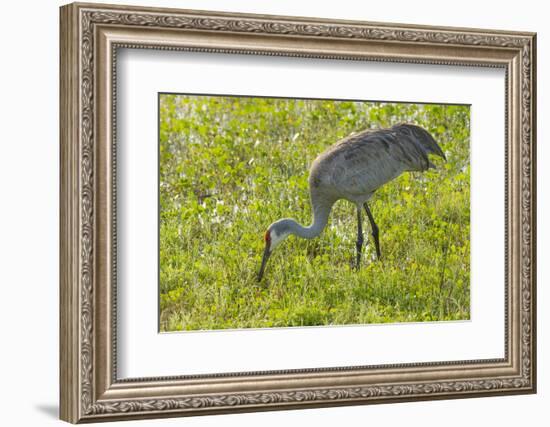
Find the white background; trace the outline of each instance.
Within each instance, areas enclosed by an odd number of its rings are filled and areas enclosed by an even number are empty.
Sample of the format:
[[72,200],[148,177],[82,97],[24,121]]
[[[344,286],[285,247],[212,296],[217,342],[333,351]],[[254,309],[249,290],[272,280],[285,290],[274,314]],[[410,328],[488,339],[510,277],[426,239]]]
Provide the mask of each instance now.
[[[3,6],[2,39],[0,154],[0,260],[0,316],[2,328],[2,348],[0,352],[0,370],[2,413],[2,425],[57,425],[58,379],[58,192],[58,6],[62,3],[55,1],[26,1]],[[550,320],[547,306],[549,294],[545,285],[549,280],[550,269],[545,262],[550,246],[542,237],[548,234],[548,224],[543,218],[550,216],[548,187],[550,173],[540,166],[538,175],[539,209],[538,239],[539,255],[538,288],[539,316],[538,327],[539,391],[537,395],[500,397],[340,408],[273,412],[152,421],[128,422],[124,426],[137,425],[238,426],[315,424],[320,425],[397,425],[402,422],[412,426],[513,425],[546,426],[550,402],[548,366],[550,340],[545,335]],[[548,117],[550,113],[548,85],[545,76],[550,75],[549,43],[550,30],[547,25],[543,2],[530,1],[516,2],[497,1],[417,2],[402,1],[382,2],[281,0],[266,2],[230,0],[146,1],[134,0],[135,4],[351,19],[538,31],[538,63],[538,117]],[[544,142],[550,136],[548,123],[539,119],[538,138],[539,165],[549,164],[550,152]]]
[[[233,57],[200,53],[124,49],[118,56],[117,128],[118,164],[117,246],[119,250],[117,269],[119,377],[152,377],[223,372],[256,371],[460,360],[504,358],[504,127],[504,69],[338,61],[319,61],[314,59],[248,56]],[[256,95],[263,96],[325,97],[335,99],[378,99],[423,102],[451,102],[471,105],[471,174],[472,178],[471,241],[471,321],[277,329],[273,328],[158,334],[158,246],[158,127],[157,102],[158,92],[174,92]],[[224,357],[219,356],[216,348],[224,348]],[[492,164],[491,174],[486,173],[486,164]],[[483,257],[492,252],[501,256]]]

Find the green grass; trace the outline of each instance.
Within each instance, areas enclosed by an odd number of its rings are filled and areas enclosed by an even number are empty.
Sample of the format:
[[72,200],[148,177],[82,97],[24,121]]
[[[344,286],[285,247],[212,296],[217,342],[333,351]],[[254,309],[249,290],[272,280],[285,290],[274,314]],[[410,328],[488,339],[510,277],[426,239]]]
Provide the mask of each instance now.
[[[162,331],[422,321],[470,319],[470,222],[469,107],[463,106],[223,97],[160,95],[160,326]],[[448,162],[433,158],[439,168],[425,173],[405,173],[379,190],[371,199],[370,206],[379,227],[382,260],[377,261],[368,223],[365,217],[364,230],[369,243],[364,251],[362,268],[358,272],[351,266],[355,256],[356,222],[355,206],[343,199],[334,206],[328,226],[320,237],[309,241],[290,236],[272,255],[262,283],[255,281],[264,247],[263,236],[268,226],[281,217],[292,217],[306,225],[311,221],[308,186],[308,167],[317,155],[344,136],[369,127],[387,127],[400,122],[415,123],[429,130],[447,154]]]

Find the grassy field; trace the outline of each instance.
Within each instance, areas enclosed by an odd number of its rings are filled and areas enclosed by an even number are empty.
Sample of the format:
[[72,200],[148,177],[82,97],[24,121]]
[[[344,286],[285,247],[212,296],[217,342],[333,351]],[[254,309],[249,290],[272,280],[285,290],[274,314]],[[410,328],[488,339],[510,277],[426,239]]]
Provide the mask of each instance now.
[[[463,106],[230,97],[184,96],[162,94],[160,102],[160,331],[423,321],[470,319],[470,212],[469,107]],[[368,223],[365,217],[364,230],[368,242],[360,272],[353,268],[356,234],[356,207],[343,199],[334,206],[328,226],[320,237],[309,241],[290,236],[272,255],[263,282],[256,281],[264,245],[263,236],[268,226],[278,218],[291,217],[308,226],[311,220],[308,186],[308,169],[313,159],[326,148],[350,133],[368,128],[388,127],[399,122],[415,123],[429,130],[446,153],[448,161],[433,158],[439,168],[425,173],[406,173],[383,187],[371,199],[370,206],[379,227],[382,260],[377,261]]]

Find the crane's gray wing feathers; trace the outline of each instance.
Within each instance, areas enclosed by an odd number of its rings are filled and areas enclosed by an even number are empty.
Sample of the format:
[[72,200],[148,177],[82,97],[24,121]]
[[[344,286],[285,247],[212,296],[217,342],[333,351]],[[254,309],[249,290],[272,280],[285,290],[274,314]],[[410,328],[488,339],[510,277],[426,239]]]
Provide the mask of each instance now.
[[378,188],[385,183],[397,177],[404,171],[423,171],[433,166],[428,157],[428,153],[434,153],[443,157],[443,152],[428,132],[414,125],[399,125],[389,129],[364,131],[350,136],[342,140],[319,156],[314,162],[310,176],[312,187],[318,187],[322,183],[327,192],[347,198],[357,200],[361,199],[361,195],[368,197]]
[[342,144],[342,162],[345,166],[342,174],[333,174],[334,181],[344,185],[347,192],[358,195],[372,192],[384,183],[392,179],[404,170],[406,158],[402,155],[401,150],[393,135],[387,134],[366,133],[351,138]]

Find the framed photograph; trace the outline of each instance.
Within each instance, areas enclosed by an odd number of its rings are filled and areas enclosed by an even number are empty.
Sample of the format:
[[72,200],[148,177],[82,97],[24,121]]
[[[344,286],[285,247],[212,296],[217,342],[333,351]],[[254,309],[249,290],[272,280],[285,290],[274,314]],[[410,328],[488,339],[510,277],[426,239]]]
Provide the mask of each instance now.
[[528,393],[536,392],[536,233],[535,130],[536,36],[532,33],[436,27],[74,3],[61,8],[60,134],[61,138],[60,418],[73,423],[85,422]]

